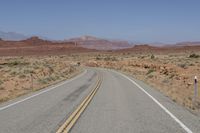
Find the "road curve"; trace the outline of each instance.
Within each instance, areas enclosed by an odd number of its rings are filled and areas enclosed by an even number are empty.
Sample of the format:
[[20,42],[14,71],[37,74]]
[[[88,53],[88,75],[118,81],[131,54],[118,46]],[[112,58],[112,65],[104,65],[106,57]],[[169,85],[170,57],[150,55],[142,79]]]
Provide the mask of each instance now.
[[71,113],[74,109],[85,97],[91,90],[97,79],[97,73],[92,70],[88,70],[83,73],[75,78],[61,83],[55,86],[50,87],[40,91],[24,96],[0,105],[0,133],[50,133],[55,132],[59,127]]
[[[88,107],[79,119],[78,121],[72,129],[71,133],[122,133],[161,133],[200,133],[200,117],[194,115],[184,108],[178,105],[169,99],[153,89],[146,85],[142,82],[115,72],[108,70],[102,69],[101,72],[103,76],[103,82],[98,92]],[[162,109],[160,105],[164,106]]]
[[124,132],[129,133],[144,133],[148,132],[157,133],[186,133],[192,132],[197,133],[200,131],[200,117],[193,114],[184,108],[178,105],[160,93],[151,88],[142,82],[132,78],[128,78],[114,71],[103,69],[88,69],[87,71],[72,80],[67,81],[60,84],[16,99],[0,105],[0,133],[55,133],[76,108],[91,91],[97,80],[97,72],[101,74],[103,78],[102,84],[90,103],[89,105],[75,124],[70,131],[73,133],[100,133],[104,132],[115,133],[119,133]]

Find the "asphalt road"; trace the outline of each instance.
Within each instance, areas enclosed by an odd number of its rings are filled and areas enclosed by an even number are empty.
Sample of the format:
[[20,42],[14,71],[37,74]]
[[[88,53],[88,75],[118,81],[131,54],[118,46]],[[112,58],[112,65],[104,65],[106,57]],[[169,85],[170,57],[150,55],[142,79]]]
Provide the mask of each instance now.
[[95,71],[86,71],[77,77],[71,80],[62,83],[56,86],[50,87],[35,93],[30,94],[26,96],[19,98],[4,104],[0,106],[0,133],[55,133],[59,127],[71,113],[79,104],[91,90],[91,86],[95,83],[97,79],[97,75]]
[[189,132],[200,133],[200,117],[196,116],[184,108],[178,105],[169,99],[153,89],[146,85],[142,82],[122,75],[118,73],[107,70],[102,70],[101,72],[103,75],[103,80],[102,84],[97,93],[92,101],[73,128],[72,127],[71,133],[185,133]]
[[89,105],[75,124],[71,131],[73,133],[101,133],[105,132],[114,133],[128,132],[133,133],[183,133],[188,132],[200,133],[200,117],[193,114],[184,108],[178,105],[160,93],[151,88],[142,82],[132,78],[129,78],[118,73],[109,70],[101,69],[96,70],[88,69],[87,71],[75,78],[57,85],[13,100],[0,105],[0,133],[53,133],[57,130],[71,113],[75,109],[91,90],[97,79],[97,70],[103,75],[103,81],[98,91]]

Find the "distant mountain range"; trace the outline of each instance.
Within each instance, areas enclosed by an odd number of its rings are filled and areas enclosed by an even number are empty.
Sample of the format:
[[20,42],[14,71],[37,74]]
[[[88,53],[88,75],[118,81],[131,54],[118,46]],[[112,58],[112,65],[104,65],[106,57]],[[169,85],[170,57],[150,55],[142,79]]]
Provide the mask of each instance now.
[[40,39],[40,38],[36,36],[24,40],[18,41],[10,41],[0,40],[0,56],[14,56],[21,55],[19,56],[28,55],[52,55],[67,54],[84,52],[88,53],[89,52],[94,52],[106,50],[107,52],[112,51],[123,53],[126,52],[131,52],[140,54],[141,53],[146,53],[150,54],[155,53],[166,53],[191,52],[200,51],[200,45],[191,45],[189,47],[187,42],[187,46],[176,45],[166,46],[151,46],[147,44],[139,45],[130,45],[128,42],[124,41],[111,41],[94,37],[88,36],[82,36],[84,37],[70,39],[66,41],[52,41]]
[[76,42],[74,43],[76,43],[82,47],[91,49],[104,50],[113,50],[120,49],[129,48],[133,46],[127,41],[113,40],[103,39],[91,36],[80,36],[82,37],[72,38],[64,41]]
[[[101,50],[113,50],[118,49],[129,48],[133,45],[130,45],[128,41],[123,41],[113,40],[103,39],[91,36],[80,36],[82,37],[72,38],[67,40],[61,41],[58,42],[74,42],[78,45],[84,48],[94,49]],[[25,40],[29,38],[31,37],[19,33],[13,32],[6,32],[0,31],[0,38],[3,40],[16,41]],[[43,37],[38,37],[47,40],[49,40]]]
[[196,46],[200,45],[200,42],[179,42],[181,43],[177,43],[174,45],[179,46]]
[[17,41],[27,39],[28,37],[22,34],[14,32],[6,32],[0,31],[0,38],[4,40],[10,40]]
[[[39,38],[43,39],[44,40],[49,40],[49,41],[62,43],[69,42],[73,42],[77,45],[84,48],[100,50],[113,50],[130,48],[134,46],[135,45],[142,45],[144,44],[137,43],[133,44],[128,42],[129,41],[114,40],[99,38],[93,36],[89,36],[87,35],[85,36],[84,36],[68,39],[63,40],[59,41],[53,41],[47,38],[39,36]],[[13,32],[6,32],[0,31],[0,39],[7,41],[7,40],[12,41],[16,41],[25,40],[31,37],[19,33]],[[150,43],[146,45],[157,46],[171,47],[178,46],[176,47],[183,46],[199,46],[200,44],[200,42],[182,42],[178,43],[169,45],[161,43]]]

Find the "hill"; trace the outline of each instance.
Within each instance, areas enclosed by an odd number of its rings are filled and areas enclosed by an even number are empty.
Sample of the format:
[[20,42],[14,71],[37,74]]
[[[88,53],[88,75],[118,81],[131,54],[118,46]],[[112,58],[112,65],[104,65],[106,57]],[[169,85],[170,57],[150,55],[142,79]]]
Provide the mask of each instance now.
[[142,53],[158,53],[156,54],[163,53],[163,54],[166,53],[164,54],[170,53],[174,53],[189,52],[193,52],[200,51],[200,45],[188,46],[180,46],[182,45],[178,46],[177,45],[163,46],[159,46],[161,47],[156,46],[152,46],[147,44],[142,44],[144,45],[136,45],[130,48],[125,49],[117,50],[117,52],[127,52]]
[[25,40],[19,41],[8,41],[0,40],[0,56],[15,56],[34,55],[55,55],[64,54],[75,53],[95,51],[95,50],[84,48],[81,47],[74,44],[76,43],[72,42],[54,42],[41,39],[37,37],[32,37]]
[[181,43],[177,43],[176,46],[199,46],[200,44],[200,42],[179,42]]

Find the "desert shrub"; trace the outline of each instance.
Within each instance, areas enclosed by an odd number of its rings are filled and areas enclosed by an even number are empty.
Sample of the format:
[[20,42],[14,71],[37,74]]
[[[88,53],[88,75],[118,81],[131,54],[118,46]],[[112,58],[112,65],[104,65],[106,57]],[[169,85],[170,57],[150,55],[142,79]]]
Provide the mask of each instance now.
[[44,67],[49,69],[49,72],[54,72],[54,69],[53,69],[55,66],[55,64],[50,64],[46,63],[45,65],[44,63]]
[[77,65],[80,66],[82,64],[79,62],[77,62]]
[[20,63],[20,61],[12,61],[8,63],[8,65],[13,66],[19,65]]
[[56,75],[54,78],[58,80],[59,78],[60,80],[60,76]]
[[153,78],[153,75],[148,75],[148,78]]
[[20,77],[18,78],[25,78],[27,76],[23,74],[22,74],[18,76]]
[[147,73],[145,74],[148,75],[155,71],[154,69],[149,69]]
[[199,58],[200,56],[200,55],[194,54],[195,53],[191,54],[190,53],[189,58]]
[[112,57],[108,56],[103,59],[106,61],[117,61],[119,60],[115,57]]
[[50,76],[49,77],[41,78],[43,79],[38,79],[38,83],[39,82],[43,84],[47,84],[52,81],[56,81],[58,79],[56,77]]
[[9,66],[13,66],[22,65],[26,65],[30,64],[26,62],[22,62],[18,60],[14,60],[16,61],[11,61],[6,64]]
[[168,79],[165,79],[161,82],[163,83],[167,83],[168,85],[169,81]]
[[48,77],[44,80],[49,81],[55,81],[56,79],[55,78],[51,76],[52,77]]
[[152,59],[156,58],[155,57],[152,53],[151,58]]
[[190,63],[189,66],[196,66],[192,63]]
[[0,79],[0,85],[4,84],[3,83],[2,79],[1,81]]
[[75,67],[71,66],[69,67],[69,71],[67,72],[71,73],[75,71],[77,69]]
[[96,58],[96,60],[100,60],[101,59],[98,55]]
[[17,72],[16,71],[12,71],[10,74],[13,76],[17,75]]
[[53,73],[54,71],[53,67],[49,65],[50,66],[47,66],[49,70],[50,73]]
[[176,74],[171,74],[169,77],[169,79],[172,79],[175,75]]
[[149,67],[146,63],[144,66],[145,70],[146,69],[150,68],[150,65]]
[[112,57],[111,60],[113,61],[117,61],[119,60],[115,57]]
[[47,84],[49,82],[45,79],[38,79],[38,82],[43,84]]
[[108,56],[104,58],[105,61],[109,61],[110,59],[110,57]]
[[35,69],[39,69],[40,67],[39,66],[34,64],[33,68]]
[[0,86],[0,90],[4,90],[5,88],[2,86]]
[[178,64],[179,67],[186,69],[187,67],[187,65],[185,64]]
[[137,58],[143,59],[146,57],[144,56],[140,56]]
[[29,69],[25,69],[24,72],[24,74],[27,74],[34,73],[34,71]]

